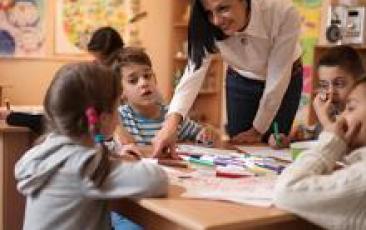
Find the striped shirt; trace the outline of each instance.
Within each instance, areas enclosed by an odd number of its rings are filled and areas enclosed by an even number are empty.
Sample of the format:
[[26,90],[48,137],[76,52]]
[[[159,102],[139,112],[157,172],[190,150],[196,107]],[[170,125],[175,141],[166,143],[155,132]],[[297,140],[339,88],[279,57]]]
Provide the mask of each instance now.
[[[161,110],[160,117],[156,119],[151,119],[145,117],[133,110],[132,106],[126,105],[121,105],[118,109],[121,118],[121,122],[123,126],[134,138],[137,144],[146,145],[151,144],[151,140],[155,135],[161,128],[164,121],[165,116],[168,110],[168,106],[161,106]],[[187,118],[186,118],[179,127],[178,136],[178,141],[194,141],[199,132],[202,130],[202,126],[195,122]]]

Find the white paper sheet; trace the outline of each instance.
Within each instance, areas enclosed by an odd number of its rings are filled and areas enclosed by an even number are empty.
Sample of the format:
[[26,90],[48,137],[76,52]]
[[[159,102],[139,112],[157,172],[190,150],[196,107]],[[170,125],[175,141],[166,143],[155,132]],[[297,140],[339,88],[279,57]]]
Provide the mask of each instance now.
[[185,188],[186,192],[182,194],[182,197],[228,201],[243,204],[265,207],[270,207],[273,202],[273,190],[277,176],[259,177],[251,177],[236,179],[216,177],[214,170],[199,170],[189,173],[182,172],[172,169],[167,170],[171,184],[177,185]]

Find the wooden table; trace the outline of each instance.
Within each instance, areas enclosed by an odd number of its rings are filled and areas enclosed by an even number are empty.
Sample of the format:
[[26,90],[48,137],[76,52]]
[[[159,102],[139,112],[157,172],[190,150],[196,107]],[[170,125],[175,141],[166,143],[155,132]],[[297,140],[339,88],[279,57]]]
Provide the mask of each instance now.
[[1,197],[0,204],[0,230],[17,230],[21,229],[23,220],[25,199],[16,191],[16,184],[14,176],[14,166],[16,162],[29,147],[30,147],[32,139],[30,130],[26,128],[16,127],[12,127],[5,124],[4,121],[0,121],[0,182],[1,186],[0,193]]
[[241,205],[228,202],[181,198],[179,195],[184,190],[176,186],[170,186],[169,190],[169,194],[167,198],[146,198],[139,201],[133,201],[125,199],[119,200],[112,200],[110,208],[128,217],[132,220],[142,225],[145,229],[160,230],[181,230],[185,229],[200,230],[223,230],[246,229],[255,229],[259,230],[270,229],[279,229],[283,230],[290,229],[319,229],[319,228],[291,214],[276,208],[264,208],[246,205]]
[[128,217],[132,220],[142,225],[145,229],[168,230],[181,230],[185,229],[200,230],[223,230],[246,229],[279,229],[283,230],[288,229],[320,229],[294,215],[276,208],[265,208],[246,205],[242,205],[221,201],[204,200],[183,198],[179,195],[184,192],[184,188],[170,184],[167,198],[145,198],[138,201],[134,201],[125,199],[110,201],[110,208]]

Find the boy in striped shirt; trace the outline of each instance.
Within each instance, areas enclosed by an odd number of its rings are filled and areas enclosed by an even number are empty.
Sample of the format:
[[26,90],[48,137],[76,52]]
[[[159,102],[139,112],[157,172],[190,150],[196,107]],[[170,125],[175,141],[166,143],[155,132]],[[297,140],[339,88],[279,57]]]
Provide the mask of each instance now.
[[[119,136],[123,143],[132,142],[142,145],[149,145],[156,133],[161,128],[168,110],[168,106],[164,105],[157,87],[156,78],[152,69],[152,64],[148,55],[141,48],[126,47],[117,56],[114,62],[114,67],[116,67],[122,75],[122,83],[123,91],[122,98],[125,103],[119,107],[119,111],[122,125],[128,133],[124,132],[120,132]],[[186,118],[182,123],[179,129],[178,136],[178,140],[183,141],[198,141],[204,143],[209,143],[213,141],[214,135],[213,131],[193,121]]]

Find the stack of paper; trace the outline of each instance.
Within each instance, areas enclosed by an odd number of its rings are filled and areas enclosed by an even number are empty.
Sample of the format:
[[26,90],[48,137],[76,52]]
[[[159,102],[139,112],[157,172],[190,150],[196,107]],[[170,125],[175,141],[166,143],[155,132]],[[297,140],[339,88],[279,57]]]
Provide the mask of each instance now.
[[171,184],[177,185],[185,188],[186,192],[182,194],[183,197],[204,199],[221,200],[244,204],[266,207],[272,206],[273,200],[273,193],[275,182],[277,177],[273,176],[261,177],[250,177],[234,179],[216,177],[213,171],[209,170],[199,170],[189,173],[180,172],[175,170],[169,169],[168,172]]

